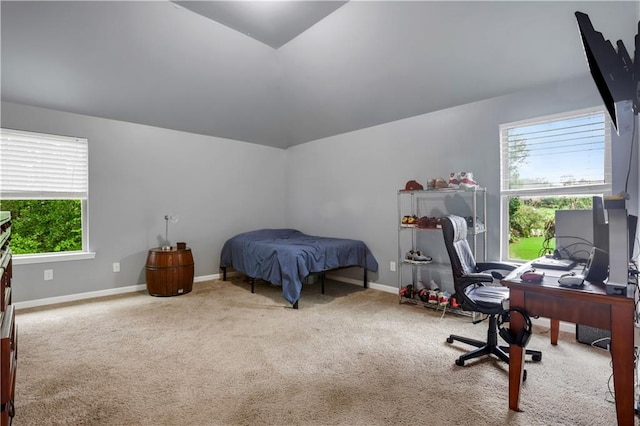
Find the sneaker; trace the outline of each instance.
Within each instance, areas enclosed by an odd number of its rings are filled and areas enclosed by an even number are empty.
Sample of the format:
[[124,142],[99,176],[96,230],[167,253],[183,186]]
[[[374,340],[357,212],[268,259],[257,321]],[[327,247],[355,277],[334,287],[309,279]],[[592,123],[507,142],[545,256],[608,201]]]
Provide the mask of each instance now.
[[438,227],[438,218],[436,217],[429,217],[428,219],[427,226],[428,228],[435,229]]
[[409,298],[413,298],[414,294],[413,289],[413,285],[407,285],[403,287],[399,290],[400,297]]
[[438,302],[438,292],[434,290],[430,290],[429,292],[428,301],[429,304],[437,304]]
[[438,303],[439,307],[446,307],[449,303],[449,293],[445,291],[446,292],[439,292],[438,295]]
[[422,255],[421,251],[417,251],[413,253],[413,258],[412,260],[417,263],[427,263],[432,262],[432,258],[430,256]]
[[418,228],[424,229],[429,227],[429,220],[430,218],[426,216],[422,216],[424,217],[419,218],[416,223]]
[[460,187],[461,179],[460,173],[455,172],[451,172],[449,177],[448,186],[448,187],[453,189],[457,189]]
[[449,187],[447,182],[443,179],[442,178],[438,178],[435,182],[435,188],[438,189],[444,189]]
[[413,257],[415,252],[412,249],[405,254],[405,260],[408,261],[413,261]]
[[418,295],[419,299],[423,302],[428,303],[430,291],[426,289],[423,289],[419,291]]
[[[479,217],[475,217],[475,232],[477,233],[485,231],[485,227]],[[468,229],[474,231],[474,218],[471,216],[469,216],[465,218],[466,220]]]
[[460,188],[467,189],[473,189],[478,188],[479,185],[473,179],[473,173],[471,172],[460,172],[460,182],[459,184]]

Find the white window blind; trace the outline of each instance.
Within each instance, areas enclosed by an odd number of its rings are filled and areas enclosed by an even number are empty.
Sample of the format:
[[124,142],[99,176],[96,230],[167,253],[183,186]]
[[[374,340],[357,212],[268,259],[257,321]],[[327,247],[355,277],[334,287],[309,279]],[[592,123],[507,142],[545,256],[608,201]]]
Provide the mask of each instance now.
[[81,199],[86,200],[88,196],[88,139],[53,135],[8,129],[0,129],[0,198],[5,199]]
[[566,114],[500,125],[501,141],[501,193],[524,194],[531,192],[557,193],[570,191],[576,193],[600,192],[611,187],[610,149],[611,127],[602,109],[590,109]]

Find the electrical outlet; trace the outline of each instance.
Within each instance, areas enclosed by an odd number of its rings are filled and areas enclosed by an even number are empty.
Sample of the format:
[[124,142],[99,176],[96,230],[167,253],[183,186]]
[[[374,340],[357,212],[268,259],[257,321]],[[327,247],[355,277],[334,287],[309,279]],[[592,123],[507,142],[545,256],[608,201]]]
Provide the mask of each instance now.
[[120,263],[118,262],[114,262],[112,266],[113,268],[113,272],[115,273],[120,272]]
[[46,269],[48,270],[44,270],[44,280],[53,280],[53,270],[51,269]]
[[395,272],[396,270],[396,262],[392,261],[391,261],[389,266],[390,270],[390,271]]

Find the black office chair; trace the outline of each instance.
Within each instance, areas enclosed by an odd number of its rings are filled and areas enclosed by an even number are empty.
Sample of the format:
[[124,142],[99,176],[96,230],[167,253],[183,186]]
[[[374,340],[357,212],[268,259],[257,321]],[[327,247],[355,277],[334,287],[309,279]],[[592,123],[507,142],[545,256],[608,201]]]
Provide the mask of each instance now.
[[[446,339],[448,343],[459,341],[478,348],[462,355],[455,362],[458,366],[463,366],[465,361],[477,357],[493,354],[503,361],[509,363],[508,345],[498,346],[498,316],[504,308],[505,302],[509,297],[509,288],[502,286],[490,285],[494,280],[503,278],[499,271],[512,271],[517,265],[504,262],[492,262],[476,263],[474,257],[467,240],[467,223],[465,218],[453,215],[441,218],[441,222],[445,245],[451,262],[456,300],[463,310],[487,314],[489,321],[489,325],[486,342],[461,336],[451,335]],[[532,355],[533,361],[540,361],[542,356],[540,351],[527,349],[525,354]]]

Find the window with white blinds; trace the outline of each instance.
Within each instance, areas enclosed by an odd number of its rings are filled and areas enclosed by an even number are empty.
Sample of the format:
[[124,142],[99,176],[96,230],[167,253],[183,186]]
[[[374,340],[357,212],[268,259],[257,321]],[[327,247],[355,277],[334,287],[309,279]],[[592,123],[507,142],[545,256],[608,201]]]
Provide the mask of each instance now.
[[611,126],[603,110],[599,108],[594,108],[570,113],[500,125],[501,163],[501,194],[509,195],[545,194],[549,195],[567,193],[577,194],[596,193],[608,193],[611,188],[611,168],[610,164]]
[[50,200],[59,199],[75,199],[86,200],[88,196],[88,139],[53,135],[8,129],[0,129],[0,198],[10,200],[46,199]]

